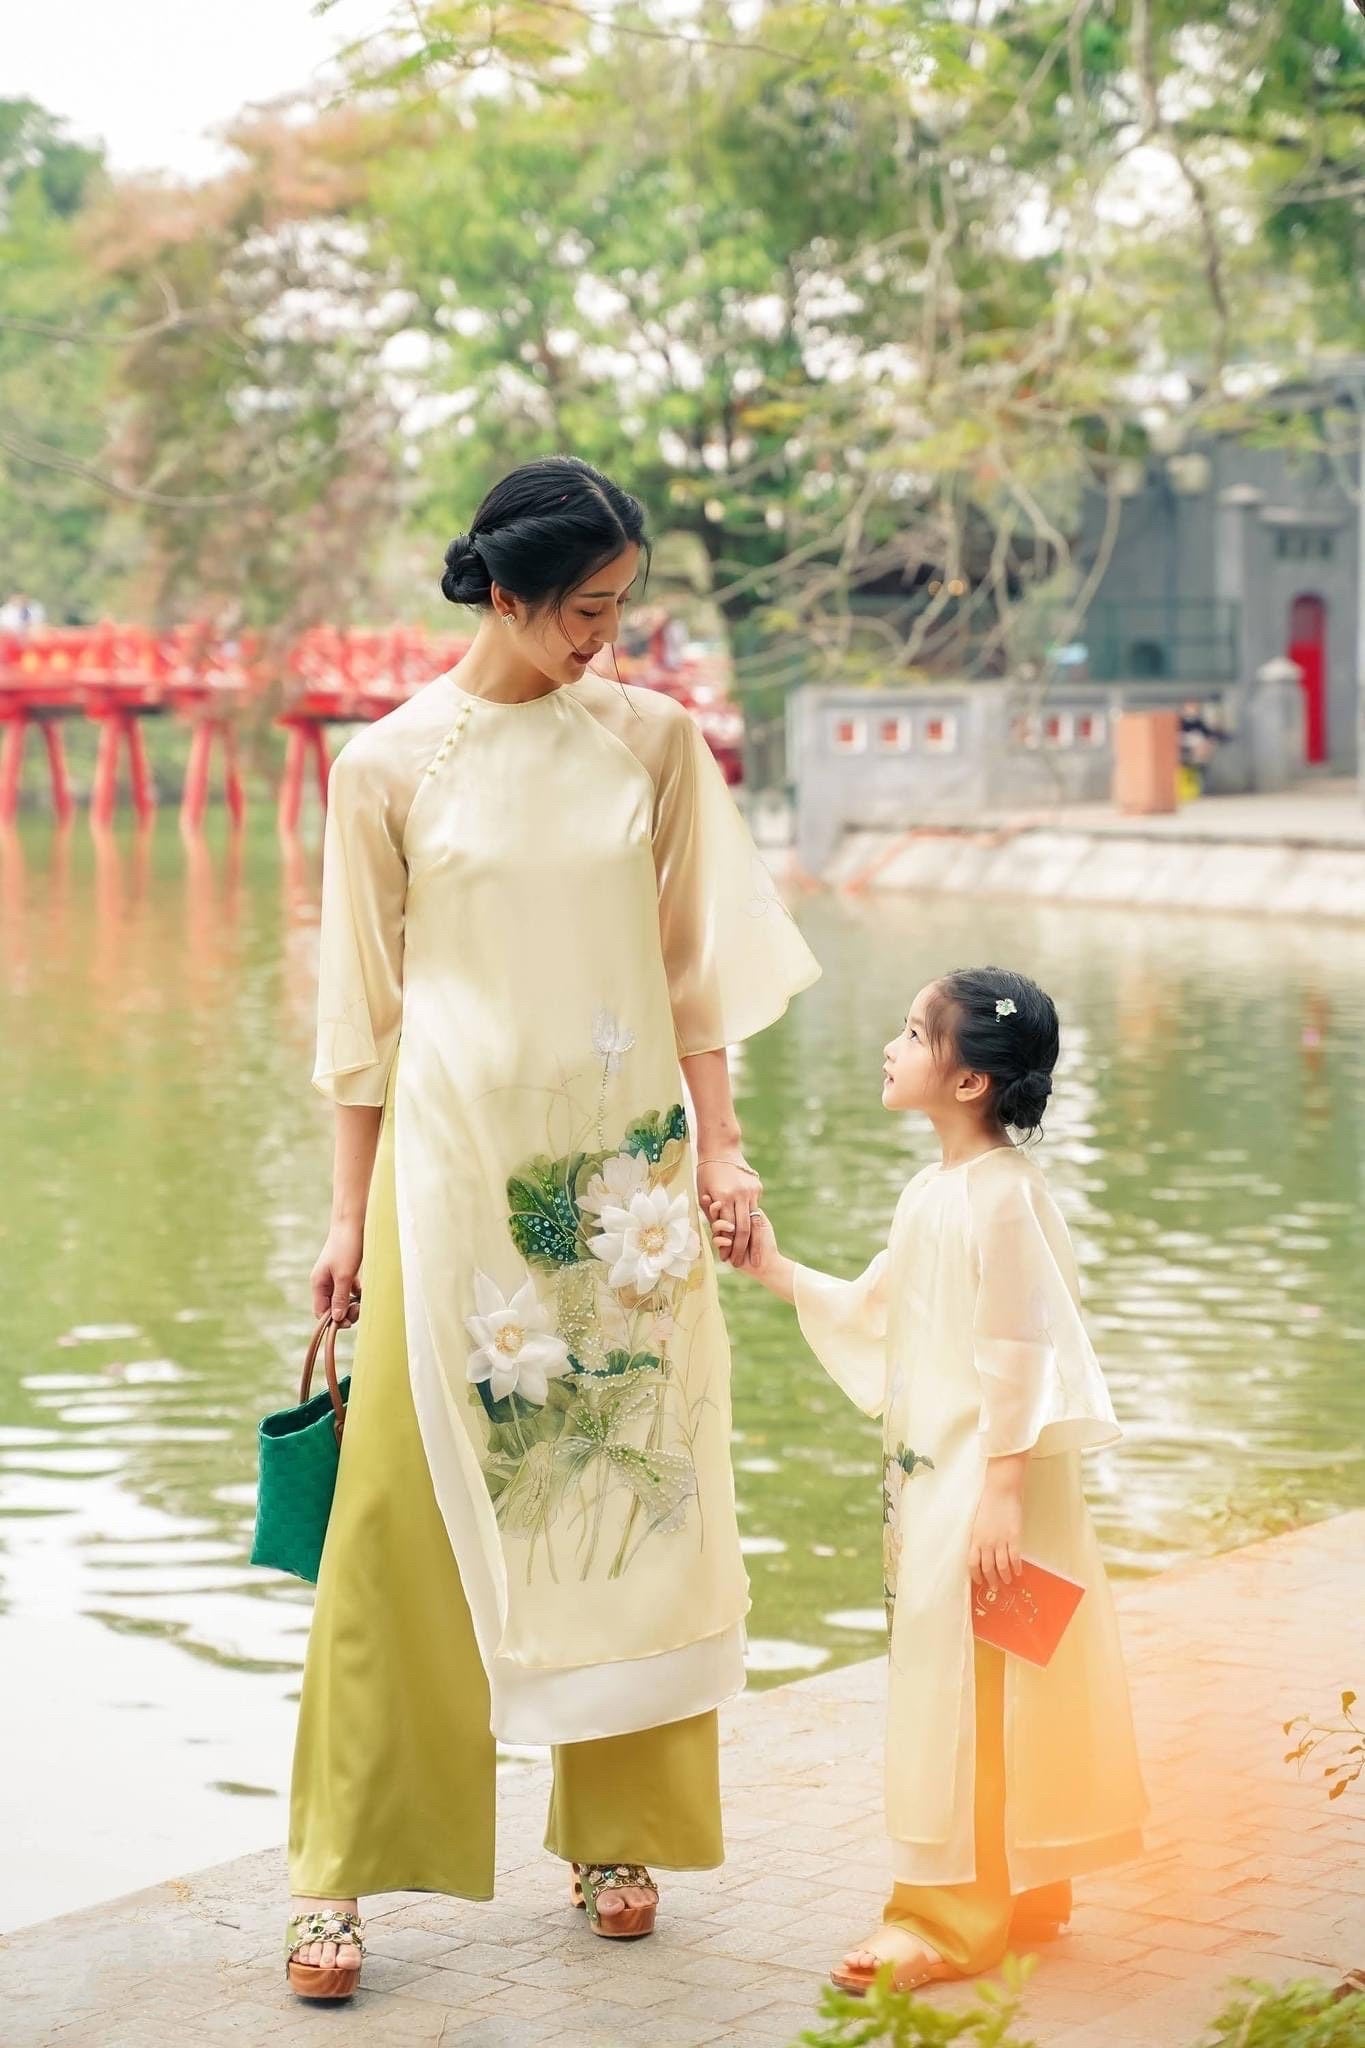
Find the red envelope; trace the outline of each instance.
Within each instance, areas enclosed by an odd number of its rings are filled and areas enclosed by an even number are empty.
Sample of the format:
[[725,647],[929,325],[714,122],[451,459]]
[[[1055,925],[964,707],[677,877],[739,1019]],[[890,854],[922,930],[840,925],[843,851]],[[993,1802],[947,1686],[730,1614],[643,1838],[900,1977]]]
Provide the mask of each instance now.
[[1047,1666],[1086,1589],[1081,1584],[1051,1571],[1030,1560],[1024,1558],[1021,1573],[1014,1576],[1011,1584],[997,1593],[984,1585],[972,1587],[972,1625],[976,1638],[1040,1666]]

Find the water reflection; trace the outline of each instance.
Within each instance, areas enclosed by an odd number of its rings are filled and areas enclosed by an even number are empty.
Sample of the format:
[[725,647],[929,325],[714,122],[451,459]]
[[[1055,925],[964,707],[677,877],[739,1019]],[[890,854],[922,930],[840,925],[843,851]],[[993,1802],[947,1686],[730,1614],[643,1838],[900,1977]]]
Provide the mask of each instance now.
[[[307,1330],[307,1277],[327,1207],[327,1109],[308,1090],[317,896],[316,848],[281,854],[267,832],[183,845],[165,829],[153,835],[9,834],[0,843],[0,1015],[10,1079],[3,1114],[6,1341],[0,1348],[0,1649],[30,1682],[6,1689],[0,1738],[25,1763],[5,1797],[29,1866],[21,1900],[0,1894],[0,1926],[279,1837],[308,1593],[247,1567],[256,1417],[290,1387]],[[1045,1155],[1084,1264],[1091,1319],[1128,1436],[1093,1462],[1091,1486],[1110,1556],[1121,1571],[1144,1571],[1279,1522],[1365,1501],[1365,1385],[1354,1365],[1365,1327],[1361,1162],[1365,977],[1356,940],[1313,929],[1166,916],[812,898],[798,908],[827,976],[737,1070],[750,1149],[770,1177],[767,1206],[794,1255],[851,1273],[876,1249],[904,1178],[930,1154],[925,1132],[879,1108],[880,1049],[919,983],[950,965],[996,957],[1039,975],[1062,1008],[1066,1050]],[[797,1342],[790,1314],[746,1283],[725,1281],[736,1354],[736,1462],[758,1684],[876,1651],[881,1639],[874,1431],[845,1404]]]

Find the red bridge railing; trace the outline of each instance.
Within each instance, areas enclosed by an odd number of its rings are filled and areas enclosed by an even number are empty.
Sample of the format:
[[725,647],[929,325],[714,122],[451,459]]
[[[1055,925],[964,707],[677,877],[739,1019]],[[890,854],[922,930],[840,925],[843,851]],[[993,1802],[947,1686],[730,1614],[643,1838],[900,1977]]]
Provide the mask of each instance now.
[[[282,701],[275,720],[287,734],[284,772],[278,798],[280,826],[291,831],[298,821],[310,766],[324,806],[330,762],[327,727],[376,719],[460,659],[470,643],[465,635],[438,635],[411,628],[369,631],[314,628],[269,655],[256,635],[227,638],[193,625],[162,634],[112,623],[90,628],[47,627],[0,631],[0,824],[11,824],[17,813],[23,764],[30,731],[43,742],[53,812],[64,824],[74,812],[62,722],[81,716],[100,728],[89,806],[93,824],[108,825],[116,812],[121,764],[126,758],[131,800],[139,819],[150,820],[157,804],[144,743],[143,720],[173,715],[190,726],[190,744],[180,807],[182,822],[197,828],[208,804],[214,750],[222,756],[224,800],[235,823],[244,817],[245,793],[238,762],[237,731],[250,706],[276,685]],[[642,656],[620,655],[620,672],[631,682],[667,689],[690,707],[731,781],[739,781],[742,722],[719,679],[694,663],[668,661],[660,631]]]

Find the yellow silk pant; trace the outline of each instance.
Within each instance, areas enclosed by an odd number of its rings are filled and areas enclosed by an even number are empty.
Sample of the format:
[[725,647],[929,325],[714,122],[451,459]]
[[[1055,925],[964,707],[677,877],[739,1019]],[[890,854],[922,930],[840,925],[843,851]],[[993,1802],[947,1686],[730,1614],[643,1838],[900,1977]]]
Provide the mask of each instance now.
[[934,1887],[896,1883],[884,1913],[884,1922],[906,1928],[966,1976],[995,1969],[1009,1949],[1024,1950],[1029,1941],[1067,1921],[1071,1910],[1071,1884],[1056,1883],[1011,1897],[1005,1846],[1004,1652],[979,1642],[975,1646],[976,1743],[975,1848],[976,1877],[970,1884]]
[[[327,1532],[304,1671],[292,1783],[289,1849],[291,1888],[296,1895],[345,1898],[392,1890],[424,1890],[483,1900],[493,1895],[495,1840],[495,1751],[488,1688],[457,1566],[431,1484],[409,1384],[394,1185],[392,1118],[385,1116],[374,1172],[365,1231],[364,1299],[336,1493]],[[710,1712],[652,1730],[555,1748],[546,1847],[557,1856],[583,1863],[632,1862],[667,1868],[713,1868],[722,1861],[717,1714]]]

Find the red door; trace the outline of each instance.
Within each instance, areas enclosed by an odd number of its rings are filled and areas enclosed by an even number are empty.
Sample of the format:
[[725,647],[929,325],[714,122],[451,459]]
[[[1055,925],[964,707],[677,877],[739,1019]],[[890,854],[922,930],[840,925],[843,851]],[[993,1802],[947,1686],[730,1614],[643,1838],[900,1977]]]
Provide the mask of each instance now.
[[1327,760],[1326,699],[1327,612],[1324,600],[1315,595],[1300,595],[1294,599],[1290,609],[1288,658],[1297,664],[1301,670],[1305,721],[1305,757],[1308,764],[1319,764]]

